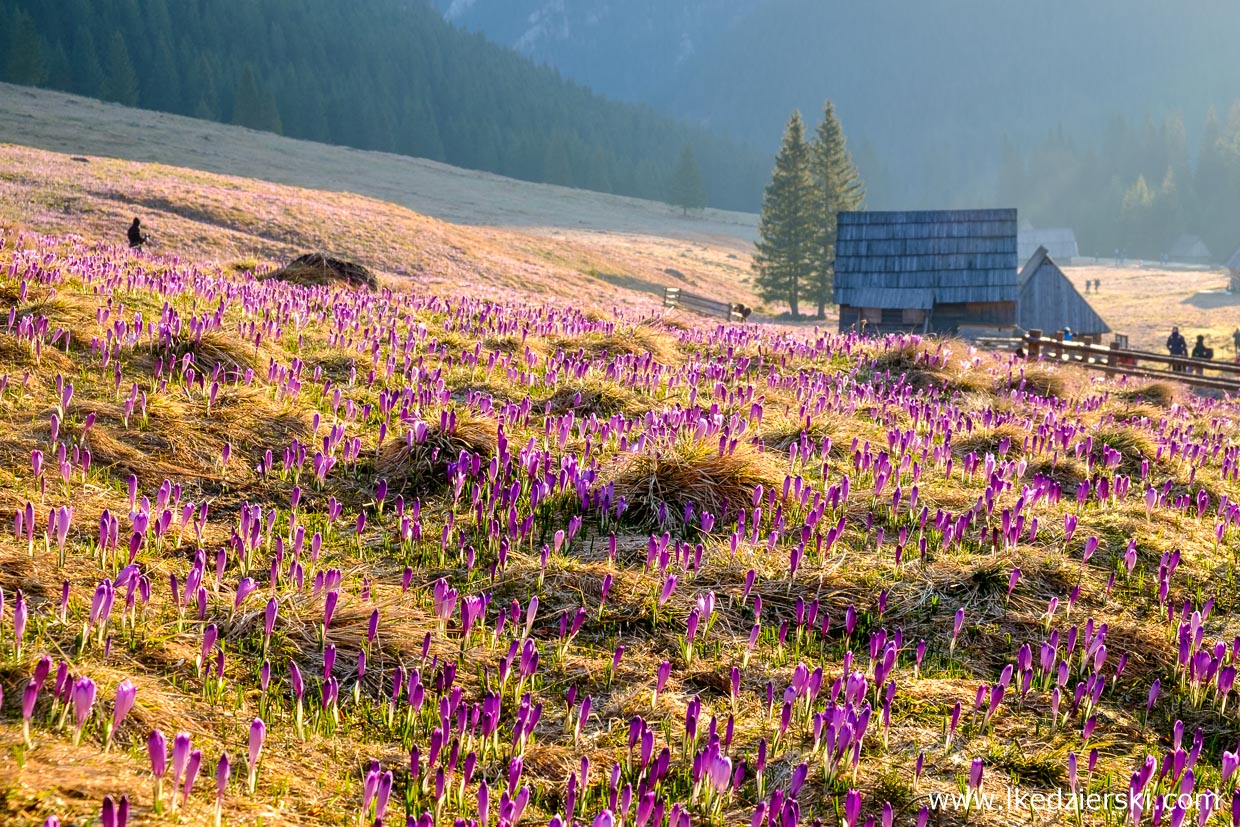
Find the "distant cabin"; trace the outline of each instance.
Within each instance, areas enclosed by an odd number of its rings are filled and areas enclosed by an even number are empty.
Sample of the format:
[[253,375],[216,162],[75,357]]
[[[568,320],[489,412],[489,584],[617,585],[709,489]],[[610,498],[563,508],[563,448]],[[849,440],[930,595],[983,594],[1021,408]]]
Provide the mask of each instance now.
[[1070,327],[1075,338],[1100,337],[1112,330],[1066,277],[1044,247],[1039,247],[1018,275],[1017,325],[1025,330],[1041,330],[1047,336]]
[[1035,229],[1031,227],[1024,227],[1018,231],[1018,261],[1029,261],[1039,248],[1044,248],[1051,257],[1066,264],[1080,255],[1077,239],[1073,228],[1055,228]]
[[1181,235],[1172,246],[1168,253],[1168,258],[1172,261],[1191,264],[1207,264],[1211,262],[1213,256],[1203,240],[1199,236],[1186,233]]
[[834,297],[840,308],[840,332],[855,328],[876,334],[899,332],[956,333],[961,329],[1010,329],[1016,324],[1017,276],[1017,213],[1015,209],[991,210],[895,212],[843,212],[838,215]]

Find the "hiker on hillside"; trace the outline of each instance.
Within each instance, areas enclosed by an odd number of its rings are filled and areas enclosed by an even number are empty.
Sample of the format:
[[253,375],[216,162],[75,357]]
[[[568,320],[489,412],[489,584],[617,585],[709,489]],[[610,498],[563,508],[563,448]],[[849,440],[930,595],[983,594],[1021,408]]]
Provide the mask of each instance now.
[[139,249],[149,240],[142,232],[139,218],[135,217],[132,224],[129,227],[127,235],[130,249]]
[[[1185,339],[1179,331],[1178,327],[1173,327],[1171,333],[1166,342],[1166,346],[1171,356],[1176,357],[1183,357],[1187,355],[1187,344]],[[1173,372],[1182,372],[1182,367],[1178,365],[1172,365]]]
[[1233,342],[1233,349],[1236,355],[1240,357],[1240,328],[1236,328],[1232,334]]

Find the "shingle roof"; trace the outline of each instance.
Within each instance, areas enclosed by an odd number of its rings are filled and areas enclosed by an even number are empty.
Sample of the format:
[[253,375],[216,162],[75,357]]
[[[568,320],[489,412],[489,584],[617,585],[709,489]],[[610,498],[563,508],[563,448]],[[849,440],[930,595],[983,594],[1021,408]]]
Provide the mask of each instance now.
[[934,303],[1009,302],[1016,301],[1017,239],[1016,209],[896,212],[845,212],[839,214],[835,266],[835,302],[853,306],[889,308],[925,308]]
[[1208,261],[1211,257],[1210,251],[1200,236],[1184,233],[1179,236],[1168,252],[1168,257],[1173,260],[1190,261]]
[[1100,335],[1112,331],[1109,327],[1071,283],[1051,258],[1044,247],[1040,247],[1019,274],[1019,294],[1017,302],[1017,325],[1026,330],[1038,329],[1048,333],[1069,328],[1077,335]]

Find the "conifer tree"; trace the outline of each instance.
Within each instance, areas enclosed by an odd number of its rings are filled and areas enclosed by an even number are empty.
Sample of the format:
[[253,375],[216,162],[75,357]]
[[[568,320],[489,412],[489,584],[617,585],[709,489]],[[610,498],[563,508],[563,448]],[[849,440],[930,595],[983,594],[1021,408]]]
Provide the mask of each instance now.
[[794,112],[787,124],[770,183],[765,190],[759,228],[759,239],[754,263],[758,293],[767,301],[787,301],[794,316],[799,315],[799,300],[807,287],[814,272],[816,235],[813,184],[810,169],[810,147],[806,141],[803,123],[799,112]]
[[669,204],[681,207],[686,216],[690,210],[703,210],[707,204],[707,196],[704,183],[696,158],[690,145],[686,145],[683,150],[669,188]]
[[3,55],[4,63],[3,68],[5,78],[14,83],[36,86],[41,85],[48,79],[48,63],[44,53],[45,43],[29,15],[24,11],[18,10],[8,21],[9,29]]
[[864,201],[865,190],[859,174],[846,147],[846,140],[832,102],[827,101],[824,107],[823,119],[817,129],[811,152],[811,173],[814,185],[814,205],[816,236],[812,291],[817,305],[817,318],[824,319],[826,306],[833,299],[834,265],[838,213],[860,209]]
[[254,129],[279,133],[281,129],[280,119],[274,98],[271,93],[260,88],[252,65],[247,64],[243,70],[234,101],[233,116],[232,120],[234,124]]
[[114,31],[107,46],[106,70],[104,79],[100,92],[103,99],[129,106],[137,106],[139,94],[137,79],[123,36],[120,31]]

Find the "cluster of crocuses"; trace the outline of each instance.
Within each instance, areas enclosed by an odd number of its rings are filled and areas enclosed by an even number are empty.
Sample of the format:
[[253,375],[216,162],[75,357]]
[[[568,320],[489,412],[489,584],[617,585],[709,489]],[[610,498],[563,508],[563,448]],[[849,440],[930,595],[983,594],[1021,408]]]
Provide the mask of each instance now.
[[[1231,403],[1196,401],[1167,410],[1161,422],[1104,423],[1141,430],[1156,450],[1141,458],[1098,431],[1106,390],[1071,403],[1031,394],[1018,381],[992,406],[916,385],[871,361],[897,348],[920,348],[919,368],[949,369],[959,358],[915,337],[878,341],[739,328],[664,330],[680,354],[664,360],[625,341],[630,320],[596,320],[574,309],[260,283],[169,260],[150,268],[115,251],[14,255],[8,276],[20,296],[6,331],[38,358],[71,343],[70,332],[44,315],[51,289],[100,298],[87,358],[42,388],[29,376],[0,386],[47,403],[13,519],[15,546],[25,556],[96,564],[86,585],[64,585],[59,608],[20,591],[0,600],[0,631],[14,660],[34,671],[21,696],[27,744],[36,749],[40,730],[105,749],[142,740],[125,722],[136,698],[133,680],[119,681],[109,716],[89,660],[108,656],[115,636],[138,649],[143,623],[167,623],[195,653],[180,680],[198,682],[210,703],[258,695],[258,717],[230,749],[248,753],[246,785],[254,795],[267,726],[317,752],[332,738],[382,739],[409,752],[409,768],[348,768],[362,826],[380,823],[400,804],[411,822],[515,826],[536,816],[557,825],[679,827],[699,820],[790,827],[826,814],[823,793],[834,794],[841,824],[893,823],[896,809],[857,790],[874,767],[892,766],[904,688],[927,676],[957,679],[941,742],[915,744],[914,787],[929,761],[964,762],[963,786],[974,793],[996,774],[970,753],[1018,715],[1035,715],[1073,744],[1068,771],[1073,788],[1101,783],[1092,738],[1130,696],[1143,698],[1148,721],[1162,692],[1226,715],[1237,647],[1207,642],[1212,603],[1187,596],[1181,552],[1163,548],[1156,571],[1139,564],[1150,542],[1106,531],[1124,508],[1172,522],[1220,551],[1236,538],[1240,507],[1226,492],[1240,474]],[[253,393],[310,424],[275,445],[232,434],[203,474],[250,476],[263,484],[215,504],[188,479],[120,479],[127,496],[83,524],[83,486],[112,484],[90,452],[99,432],[146,431],[161,414],[160,396],[174,395],[209,422]],[[680,450],[734,458],[753,445],[784,475],[748,483],[739,499],[698,504],[677,490],[643,513],[618,493],[615,470],[636,455]],[[1105,623],[1088,616],[1118,588],[1164,617],[1179,657],[1162,682],[1131,674]],[[156,806],[187,807],[208,748],[150,733]],[[909,605],[916,582],[943,583],[938,561],[998,556],[998,584],[939,590],[928,605]],[[427,445],[446,444],[413,492],[368,470],[385,449]],[[1193,789],[1201,748],[1180,749],[1181,728],[1162,770],[1138,768],[1132,789]],[[573,760],[561,796],[543,797],[524,769],[545,742],[557,742]],[[643,401],[634,412],[588,408],[588,383],[607,383]],[[65,627],[79,642],[50,689],[51,659],[35,661]],[[1004,617],[1036,635],[999,644],[984,629]],[[220,337],[241,343],[253,366],[211,360]],[[640,683],[642,716],[620,711],[612,687]],[[220,818],[232,768],[226,753],[216,762],[215,818]],[[459,439],[469,421],[485,420],[496,439],[490,448]],[[865,566],[885,582],[869,591],[834,573]],[[626,718],[630,735],[609,764],[593,765]],[[1019,372],[1013,363],[968,354],[972,371]],[[702,670],[716,670],[722,693],[695,694]],[[313,356],[317,343],[352,363],[342,372]],[[125,308],[128,294],[158,297],[158,312]],[[1030,550],[1052,558],[1055,577],[1042,577],[1039,559],[1015,560]],[[818,424],[853,420],[864,428],[829,436]],[[1003,651],[969,673],[972,655],[989,645]],[[1002,435],[986,448],[956,448],[993,429]],[[135,790],[105,820],[123,824]],[[1219,774],[1230,783],[1238,759],[1225,753]],[[965,494],[944,498],[941,480]],[[823,367],[849,358],[853,371]],[[910,633],[923,610],[929,628]]]

